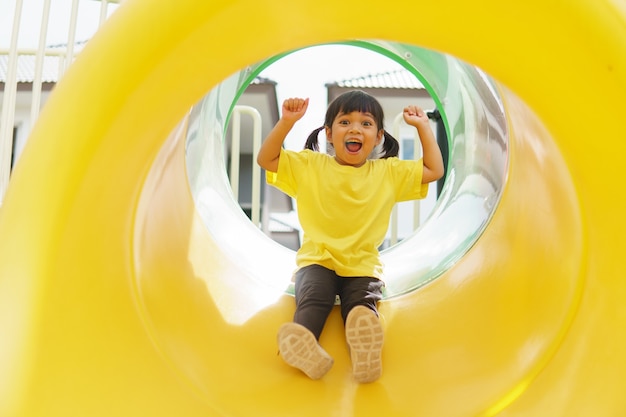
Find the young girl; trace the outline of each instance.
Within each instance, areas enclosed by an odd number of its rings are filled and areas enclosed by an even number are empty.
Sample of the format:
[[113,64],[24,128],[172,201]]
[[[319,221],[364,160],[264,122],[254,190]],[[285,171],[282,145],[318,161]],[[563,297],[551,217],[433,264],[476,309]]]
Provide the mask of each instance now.
[[[328,107],[323,127],[311,132],[303,151],[295,152],[283,149],[283,142],[295,123],[303,117],[309,104],[309,99],[291,98],[284,101],[281,118],[264,141],[257,158],[258,164],[265,169],[267,182],[296,199],[299,219],[304,232],[303,242],[296,255],[295,294],[296,311],[292,322],[281,325],[278,334],[279,351],[286,363],[301,370],[312,379],[322,378],[333,365],[333,358],[317,343],[338,294],[352,363],[353,377],[360,383],[376,381],[382,375],[382,360],[383,330],[379,320],[377,304],[382,298],[383,274],[378,248],[384,240],[393,206],[396,202],[426,197],[429,183],[442,177],[444,170],[442,156],[425,112],[415,105],[404,108],[404,121],[417,129],[423,149],[423,158],[418,161],[404,161],[397,158],[399,143],[384,130],[383,109],[375,98],[361,91],[350,91],[336,98]],[[333,156],[317,152],[317,135],[323,128]],[[384,156],[374,160],[370,155],[383,140]]]

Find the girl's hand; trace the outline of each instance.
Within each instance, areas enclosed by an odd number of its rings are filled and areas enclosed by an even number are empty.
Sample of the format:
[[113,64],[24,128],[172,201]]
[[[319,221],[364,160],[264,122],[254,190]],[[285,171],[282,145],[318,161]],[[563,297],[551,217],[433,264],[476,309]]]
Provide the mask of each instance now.
[[282,108],[282,118],[285,120],[290,121],[294,123],[302,118],[306,112],[309,102],[309,98],[304,99],[300,98],[290,98],[285,100],[284,100]]
[[406,123],[412,126],[417,127],[421,125],[428,125],[429,121],[428,117],[425,111],[419,107],[414,105],[410,105],[405,107],[403,111],[403,117]]

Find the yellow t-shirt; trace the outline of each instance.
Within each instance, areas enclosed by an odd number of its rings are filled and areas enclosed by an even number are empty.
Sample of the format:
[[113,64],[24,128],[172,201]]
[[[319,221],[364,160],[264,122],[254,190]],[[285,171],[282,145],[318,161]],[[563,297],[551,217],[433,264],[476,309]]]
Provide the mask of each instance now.
[[378,248],[383,241],[387,230],[392,209],[396,202],[423,198],[427,196],[428,184],[422,184],[423,161],[406,161],[395,158],[368,160],[362,167],[340,165],[332,156],[308,150],[297,152],[282,149],[277,172],[266,172],[267,182],[296,199],[298,216],[304,233],[301,248],[297,251],[296,262],[299,268],[313,264],[318,264],[335,271],[340,276],[349,277],[364,276],[382,278],[383,268],[379,255]]

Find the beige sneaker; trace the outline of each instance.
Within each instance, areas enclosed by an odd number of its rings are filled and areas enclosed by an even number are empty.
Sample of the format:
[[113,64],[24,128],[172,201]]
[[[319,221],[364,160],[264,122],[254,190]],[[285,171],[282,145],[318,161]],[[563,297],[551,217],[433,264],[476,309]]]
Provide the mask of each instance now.
[[278,334],[278,344],[280,353],[284,361],[291,366],[301,370],[310,378],[315,380],[323,377],[330,369],[334,362],[333,358],[319,345],[313,333],[303,326],[296,323],[285,323],[280,328]]
[[382,374],[382,349],[384,336],[382,327],[376,314],[370,309],[364,306],[356,306],[349,313],[346,320],[346,340],[349,345],[354,378],[360,383],[368,383],[377,380]]

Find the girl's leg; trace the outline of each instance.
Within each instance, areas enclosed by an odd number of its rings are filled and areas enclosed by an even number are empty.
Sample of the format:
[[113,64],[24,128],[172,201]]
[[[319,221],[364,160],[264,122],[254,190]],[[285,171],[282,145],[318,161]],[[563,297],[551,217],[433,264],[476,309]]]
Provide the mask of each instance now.
[[300,370],[312,379],[318,379],[324,376],[330,369],[334,362],[331,356],[319,345],[318,341],[326,320],[332,309],[335,301],[337,276],[331,271],[317,265],[301,268],[296,274],[295,290],[296,308],[293,322],[283,324],[278,333],[278,342],[280,354],[286,363]]
[[312,332],[318,341],[326,321],[335,303],[337,289],[338,278],[333,271],[318,265],[311,265],[300,269],[296,272],[295,283],[295,292],[296,310],[294,316],[294,322],[304,326]]
[[342,317],[345,323],[348,315],[351,310],[358,305],[364,306],[373,311],[378,316],[377,304],[382,298],[382,292],[384,285],[383,281],[375,278],[367,277],[343,277],[339,279],[340,284],[339,293],[341,300],[341,309]]
[[377,303],[382,297],[383,282],[379,280],[370,278],[342,278],[342,288],[340,292],[342,299],[342,313],[345,323],[346,340],[350,349],[350,353],[354,378],[361,383],[368,383],[377,380],[382,374],[382,351],[384,335],[377,311]]

